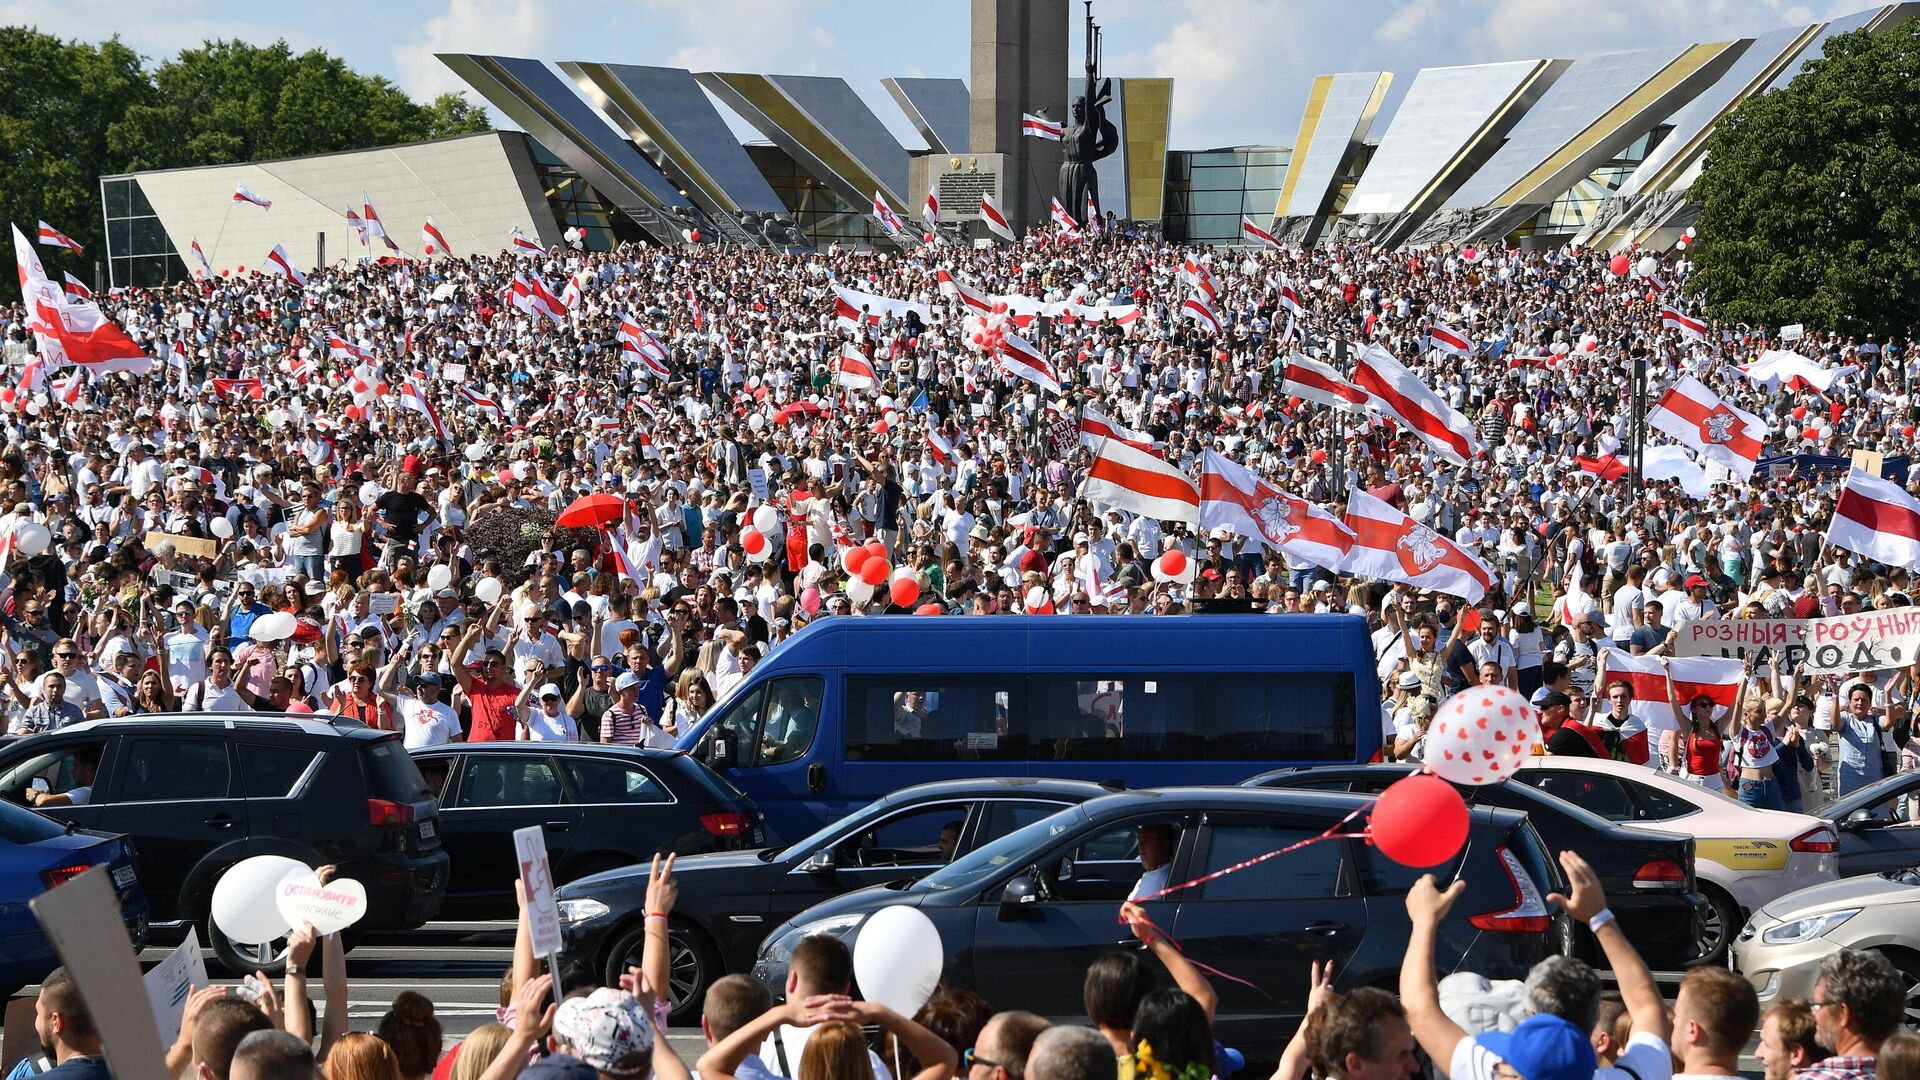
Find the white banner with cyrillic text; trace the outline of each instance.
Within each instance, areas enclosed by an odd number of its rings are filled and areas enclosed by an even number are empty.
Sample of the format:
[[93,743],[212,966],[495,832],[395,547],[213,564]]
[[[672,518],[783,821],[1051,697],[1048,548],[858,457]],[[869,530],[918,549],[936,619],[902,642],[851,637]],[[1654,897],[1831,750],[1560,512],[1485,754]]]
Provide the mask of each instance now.
[[1674,654],[1678,656],[1753,657],[1761,663],[1776,657],[1782,674],[1801,668],[1811,674],[1842,674],[1900,667],[1920,661],[1920,608],[1906,607],[1803,620],[1748,620],[1714,619],[1684,622],[1676,629]]

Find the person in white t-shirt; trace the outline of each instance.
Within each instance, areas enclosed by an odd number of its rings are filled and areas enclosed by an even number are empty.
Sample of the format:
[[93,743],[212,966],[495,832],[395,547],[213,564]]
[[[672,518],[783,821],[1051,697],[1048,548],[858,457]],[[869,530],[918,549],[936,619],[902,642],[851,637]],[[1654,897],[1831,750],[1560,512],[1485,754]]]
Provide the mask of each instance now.
[[[394,703],[396,711],[404,724],[403,748],[410,750],[446,744],[463,738],[457,713],[444,701],[445,679],[436,672],[424,672],[414,679],[415,692],[411,694],[384,685],[380,688]],[[382,683],[387,683],[397,666],[391,664]]]

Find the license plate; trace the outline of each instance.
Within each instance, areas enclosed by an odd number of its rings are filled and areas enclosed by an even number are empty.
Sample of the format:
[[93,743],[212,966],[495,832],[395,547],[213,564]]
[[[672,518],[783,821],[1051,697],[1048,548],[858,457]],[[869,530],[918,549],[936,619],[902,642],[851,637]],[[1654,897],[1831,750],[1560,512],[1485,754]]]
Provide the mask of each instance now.
[[422,840],[431,839],[437,835],[437,827],[436,822],[429,820],[421,823],[419,829],[419,835]]
[[116,869],[113,873],[113,878],[116,888],[124,889],[134,884],[137,877],[135,866],[127,865]]

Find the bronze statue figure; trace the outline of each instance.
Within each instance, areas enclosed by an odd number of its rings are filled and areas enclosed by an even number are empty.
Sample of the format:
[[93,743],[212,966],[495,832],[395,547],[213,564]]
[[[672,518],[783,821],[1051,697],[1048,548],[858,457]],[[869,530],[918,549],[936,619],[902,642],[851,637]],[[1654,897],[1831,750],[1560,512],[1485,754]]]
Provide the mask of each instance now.
[[1117,129],[1105,116],[1104,106],[1111,93],[1111,80],[1103,80],[1091,104],[1086,97],[1075,97],[1071,108],[1072,120],[1064,128],[1062,136],[1062,163],[1060,168],[1057,194],[1062,205],[1076,220],[1089,214],[1088,206],[1100,207],[1098,180],[1094,164],[1115,152],[1119,143]]

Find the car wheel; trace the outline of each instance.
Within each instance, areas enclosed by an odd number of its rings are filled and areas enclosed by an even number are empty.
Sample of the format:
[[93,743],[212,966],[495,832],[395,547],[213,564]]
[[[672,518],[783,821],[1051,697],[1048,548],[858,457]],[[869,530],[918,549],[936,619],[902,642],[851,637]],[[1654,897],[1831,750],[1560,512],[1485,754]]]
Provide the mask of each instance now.
[[1703,914],[1700,928],[1694,942],[1693,957],[1688,962],[1689,966],[1717,965],[1723,963],[1730,944],[1745,922],[1739,907],[1725,891],[1714,885],[1702,883],[1700,887],[1701,893],[1709,902],[1708,910]]
[[[674,917],[669,924],[669,999],[671,1003],[670,1022],[677,1026],[691,1026],[697,1023],[703,1007],[706,991],[722,974],[717,950],[704,932],[690,923]],[[605,976],[608,985],[614,985],[628,969],[640,966],[645,937],[644,919],[618,938],[608,954]]]
[[1905,1023],[1910,1027],[1920,1024],[1920,955],[1900,949],[1885,949],[1880,951],[1894,966],[1904,987],[1904,1001]]
[[259,945],[234,942],[209,918],[204,928],[205,937],[219,963],[237,978],[261,972],[271,979],[279,979],[285,971],[287,940],[284,936]]

